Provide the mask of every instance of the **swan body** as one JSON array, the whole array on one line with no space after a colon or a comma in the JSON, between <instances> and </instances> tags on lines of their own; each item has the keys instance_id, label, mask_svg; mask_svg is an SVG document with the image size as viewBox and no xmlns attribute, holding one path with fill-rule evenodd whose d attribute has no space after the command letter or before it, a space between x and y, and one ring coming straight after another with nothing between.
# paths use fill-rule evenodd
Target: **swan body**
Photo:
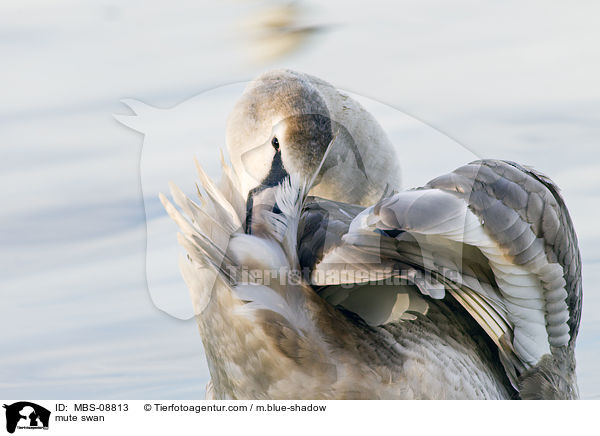
<instances>
[{"instance_id":1,"label":"swan body","mask_svg":"<svg viewBox=\"0 0 600 436\"><path fill-rule=\"evenodd\" d=\"M162 195L164 207L180 227L179 241L189 255L179 264L191 294L211 376L206 396L222 399L441 399L578 398L574 351L581 310L581 261L572 222L558 188L543 174L511 162L488 160L473 162L411 191L391 192L386 188L399 186L396 157L377 122L356 103L348 103L350 117L345 119L342 94L320 80L289 71L276 71L260 77L247 90L230 117L227 138L232 167L223 163L223 179L217 185L198 167L204 192L198 205L171 185L175 206Z\"/></svg>"}]
</instances>

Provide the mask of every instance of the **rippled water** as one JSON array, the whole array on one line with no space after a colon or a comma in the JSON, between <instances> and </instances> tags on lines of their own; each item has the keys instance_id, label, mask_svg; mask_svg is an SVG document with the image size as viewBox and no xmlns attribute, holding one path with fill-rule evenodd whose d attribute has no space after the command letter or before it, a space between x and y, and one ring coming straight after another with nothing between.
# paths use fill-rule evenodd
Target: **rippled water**
<instances>
[{"instance_id":1,"label":"rippled water","mask_svg":"<svg viewBox=\"0 0 600 436\"><path fill-rule=\"evenodd\" d=\"M2 209L0 216L0 329L0 398L199 398L209 375L194 322L178 320L153 306L145 275L146 225L163 219L160 205L140 184L141 135L119 124L111 114L128 112L118 100L133 97L158 107L169 108L214 87L247 80L268 68L285 66L314 74L350 91L398 109L399 116L380 114L404 159L405 185L422 183L430 177L427 171L442 170L472 155L509 159L535 166L550 175L561 186L578 232L584 263L584 311L577 351L579 383L583 398L600 398L600 377L595 370L600 351L600 300L593 284L600 275L599 189L600 185L600 106L598 33L594 19L600 8L593 3L559 6L541 2L502 2L479 6L469 2L421 2L417 5L399 2L393 12L377 2L306 3L288 19L298 29L317 29L285 35L286 44L274 43L263 31L261 18L273 12L271 3L227 2L220 4L172 1L167 10L157 2L130 2L126 6L100 1L82 3L66 0L48 3L32 0L0 5L0 44L2 99L0 107L0 173ZM224 145L220 126L216 122L193 151L206 163L217 161L216 147ZM436 137L438 146L461 144L448 158L421 150ZM155 168L178 169L181 156L163 152ZM165 289L178 287L177 276L163 275Z\"/></svg>"}]
</instances>

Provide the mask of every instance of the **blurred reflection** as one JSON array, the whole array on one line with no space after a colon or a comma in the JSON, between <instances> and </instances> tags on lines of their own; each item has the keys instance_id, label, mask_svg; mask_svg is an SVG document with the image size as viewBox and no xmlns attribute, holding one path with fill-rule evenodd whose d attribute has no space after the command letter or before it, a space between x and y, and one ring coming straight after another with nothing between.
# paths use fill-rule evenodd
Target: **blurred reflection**
<instances>
[{"instance_id":1,"label":"blurred reflection","mask_svg":"<svg viewBox=\"0 0 600 436\"><path fill-rule=\"evenodd\" d=\"M326 26L308 23L305 17L307 11L305 6L299 2L289 2L291 3L262 5L258 11L243 20L241 27L243 35L248 45L247 50L248 55L253 62L265 63L295 52L307 44L312 36L325 28Z\"/></svg>"}]
</instances>

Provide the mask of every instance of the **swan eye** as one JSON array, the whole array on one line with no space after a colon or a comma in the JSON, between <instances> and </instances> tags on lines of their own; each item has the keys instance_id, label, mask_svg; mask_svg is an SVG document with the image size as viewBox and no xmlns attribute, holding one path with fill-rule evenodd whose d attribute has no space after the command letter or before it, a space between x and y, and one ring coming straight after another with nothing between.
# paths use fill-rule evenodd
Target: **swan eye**
<instances>
[{"instance_id":1,"label":"swan eye","mask_svg":"<svg viewBox=\"0 0 600 436\"><path fill-rule=\"evenodd\" d=\"M274 149L278 151L280 146L279 147L279 143L277 137L273 137L271 143Z\"/></svg>"}]
</instances>

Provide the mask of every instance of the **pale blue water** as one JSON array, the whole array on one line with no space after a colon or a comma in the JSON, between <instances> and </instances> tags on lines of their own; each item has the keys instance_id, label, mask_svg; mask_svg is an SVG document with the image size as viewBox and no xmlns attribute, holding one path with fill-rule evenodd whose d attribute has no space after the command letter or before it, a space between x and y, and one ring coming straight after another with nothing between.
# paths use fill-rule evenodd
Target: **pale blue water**
<instances>
[{"instance_id":1,"label":"pale blue water","mask_svg":"<svg viewBox=\"0 0 600 436\"><path fill-rule=\"evenodd\" d=\"M584 311L577 351L579 383L583 398L600 398L600 377L595 370L600 348L600 301L594 284L600 277L599 189L600 185L600 106L598 29L594 20L600 8L592 2L560 6L541 2L489 2L487 7L469 2L428 1L410 5L399 1L391 12L380 2L306 3L304 21L326 27L285 57L257 64L248 59L249 48L258 44L240 24L264 10L266 3L224 2L220 4L177 1L126 3L55 1L5 1L0 8L0 148L0 266L0 398L201 398L208 375L200 341L194 322L178 320L153 306L145 279L146 211L151 222L160 222L163 211L154 196L143 197L140 176L142 136L114 121L112 113L128 113L119 100L130 96L159 107L171 107L212 87L249 79L265 69L285 66L314 74L352 92L389 105L426 123L396 124L393 116L381 120L404 155L406 182L422 183L430 177L425 172L454 163L431 152L418 157L429 130L439 143L462 144L453 156L460 164L460 154L509 159L536 166L553 177L561 187L577 228L584 262ZM217 160L216 148L225 141L215 123L206 142L193 151L208 162ZM164 273L165 287L177 286L176 278ZM179 169L175 162L165 158L163 167Z\"/></svg>"}]
</instances>

